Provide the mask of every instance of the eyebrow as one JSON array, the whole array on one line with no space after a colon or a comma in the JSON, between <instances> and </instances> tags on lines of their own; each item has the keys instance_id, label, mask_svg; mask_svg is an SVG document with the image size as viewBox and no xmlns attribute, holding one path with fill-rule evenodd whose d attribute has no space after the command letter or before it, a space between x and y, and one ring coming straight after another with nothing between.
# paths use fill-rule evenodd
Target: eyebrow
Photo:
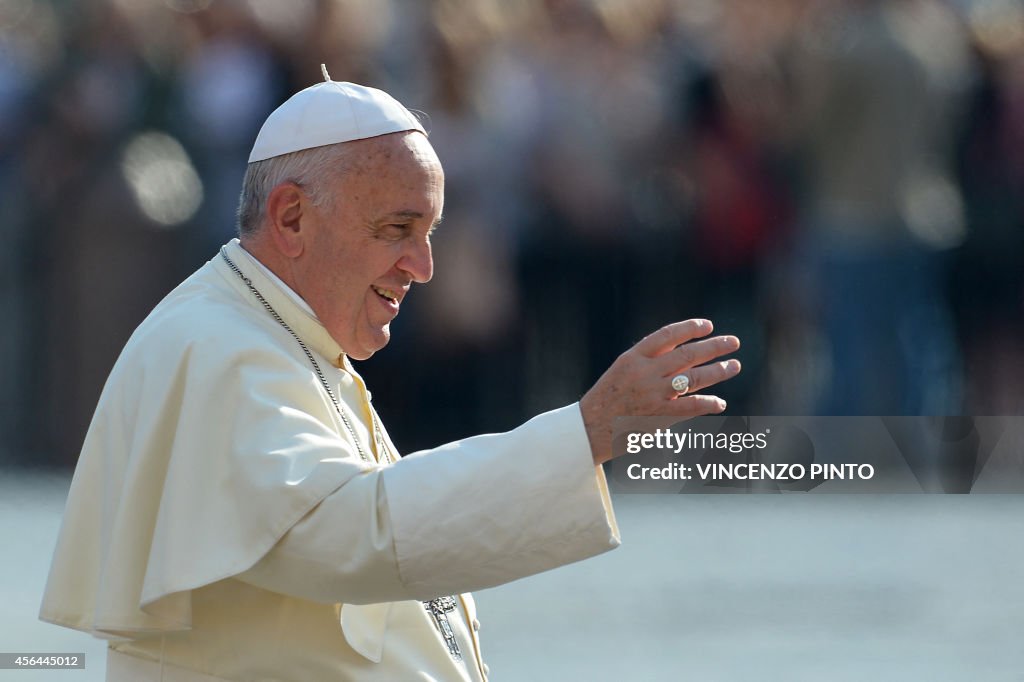
<instances>
[{"instance_id":1,"label":"eyebrow","mask_svg":"<svg viewBox=\"0 0 1024 682\"><path fill-rule=\"evenodd\" d=\"M421 219L425 216L422 212L411 210L402 210L386 215L387 220L398 218L403 219ZM443 220L443 215L441 215L433 222L432 227L435 228L441 224Z\"/></svg>"}]
</instances>

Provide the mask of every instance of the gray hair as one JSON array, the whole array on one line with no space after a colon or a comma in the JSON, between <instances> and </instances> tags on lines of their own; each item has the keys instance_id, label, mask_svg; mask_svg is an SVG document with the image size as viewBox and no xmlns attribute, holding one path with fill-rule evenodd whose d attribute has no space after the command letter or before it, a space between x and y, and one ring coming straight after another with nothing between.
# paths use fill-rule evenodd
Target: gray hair
<instances>
[{"instance_id":1,"label":"gray hair","mask_svg":"<svg viewBox=\"0 0 1024 682\"><path fill-rule=\"evenodd\" d=\"M250 236L256 233L266 219L266 202L271 190L282 183L291 182L302 188L318 208L333 206L334 197L329 186L344 174L350 164L345 143L337 143L278 156L248 164L242 185L237 212L237 227L240 236Z\"/></svg>"}]
</instances>

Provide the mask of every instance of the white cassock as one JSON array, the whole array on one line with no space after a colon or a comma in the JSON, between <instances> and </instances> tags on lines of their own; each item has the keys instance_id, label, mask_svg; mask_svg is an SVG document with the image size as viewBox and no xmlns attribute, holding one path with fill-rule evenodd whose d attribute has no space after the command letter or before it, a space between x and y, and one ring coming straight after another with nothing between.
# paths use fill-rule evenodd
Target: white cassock
<instances>
[{"instance_id":1,"label":"white cassock","mask_svg":"<svg viewBox=\"0 0 1024 682\"><path fill-rule=\"evenodd\" d=\"M333 339L311 313L233 241L224 251L314 355L350 424L346 427L299 343L276 321L222 257L218 255L168 295L133 334L107 380L76 469L39 617L111 640L107 680L295 680L485 680L471 590L493 586L604 552L618 545L618 532L601 469L593 464L578 404L543 414L509 433L478 436L388 462L394 448L373 412L365 386ZM422 601L453 594L449 641Z\"/></svg>"}]
</instances>

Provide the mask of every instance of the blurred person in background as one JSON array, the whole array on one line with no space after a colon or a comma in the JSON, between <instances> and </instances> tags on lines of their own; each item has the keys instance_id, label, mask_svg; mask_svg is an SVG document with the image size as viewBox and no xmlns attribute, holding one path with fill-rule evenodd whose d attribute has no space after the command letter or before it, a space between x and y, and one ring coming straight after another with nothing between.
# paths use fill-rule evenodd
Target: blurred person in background
<instances>
[{"instance_id":1,"label":"blurred person in background","mask_svg":"<svg viewBox=\"0 0 1024 682\"><path fill-rule=\"evenodd\" d=\"M173 128L190 152L204 185L204 201L193 220L201 229L193 243L202 258L232 236L236 203L234 193L241 183L250 142L262 121L286 92L282 65L251 15L232 3L213 3L208 10L183 16L184 49L173 91L175 114Z\"/></svg>"},{"instance_id":2,"label":"blurred person in background","mask_svg":"<svg viewBox=\"0 0 1024 682\"><path fill-rule=\"evenodd\" d=\"M0 311L6 322L0 328L0 382L9 388L0 395L0 466L10 463L17 456L30 450L30 431L38 395L26 395L33 380L29 362L35 319L32 310L41 303L35 299L29 258L30 248L26 223L31 210L19 161L23 152L21 142L28 127L32 108L31 93L33 80L38 78L48 56L44 41L33 40L37 22L26 22L23 33L17 35L3 29L17 20L11 14L11 8L0 5L0 203L4 208L4 217L0 218L0 239L4 245L0 255Z\"/></svg>"},{"instance_id":3,"label":"blurred person in background","mask_svg":"<svg viewBox=\"0 0 1024 682\"><path fill-rule=\"evenodd\" d=\"M716 46L696 59L691 75L679 97L687 104L680 125L686 133L677 144L677 166L693 189L690 222L691 233L685 251L705 254L693 267L685 290L707 307L708 314L745 338L744 376L733 387L740 399L729 401L746 414L786 413L796 393L789 377L765 376L767 354L772 342L767 323L785 315L791 301L766 295L763 271L791 236L793 217L792 179L788 173L785 50L798 26L798 3L780 0L772 3L734 3L719 15L712 29Z\"/></svg>"},{"instance_id":4,"label":"blurred person in background","mask_svg":"<svg viewBox=\"0 0 1024 682\"><path fill-rule=\"evenodd\" d=\"M157 149L165 146L166 136L152 134L162 115L151 108L160 84L147 67L140 38L128 16L113 2L96 2L63 7L68 14L61 37L63 50L50 55L53 70L35 101L32 119L23 136L21 169L25 211L14 218L22 229L23 256L31 271L30 300L36 312L26 330L30 338L30 365L39 369L26 387L33 410L35 445L44 461L79 448L95 396L120 346L145 312L181 276L177 256L183 235L166 229L159 208L138 203L138 190L151 191L155 181L173 187L173 178L145 172ZM44 3L29 3L29 12L47 16ZM60 310L59 316L42 312Z\"/></svg>"},{"instance_id":5,"label":"blurred person in background","mask_svg":"<svg viewBox=\"0 0 1024 682\"><path fill-rule=\"evenodd\" d=\"M973 51L980 66L958 155L958 177L963 187L968 230L963 246L957 254L950 284L966 368L966 398L973 414L1012 415L1024 413L1024 343L1024 202L1024 5L1011 2L979 2L968 15Z\"/></svg>"},{"instance_id":6,"label":"blurred person in background","mask_svg":"<svg viewBox=\"0 0 1024 682\"><path fill-rule=\"evenodd\" d=\"M831 415L957 415L963 408L960 359L944 285L950 249L962 241L964 222L962 195L952 176L954 144L971 68L963 27L945 5L931 0L859 0L838 5L806 24L799 55L795 59L797 145L808 181L803 205L804 245L798 252L811 271L812 298L827 342L828 376L816 412Z\"/></svg>"}]
</instances>

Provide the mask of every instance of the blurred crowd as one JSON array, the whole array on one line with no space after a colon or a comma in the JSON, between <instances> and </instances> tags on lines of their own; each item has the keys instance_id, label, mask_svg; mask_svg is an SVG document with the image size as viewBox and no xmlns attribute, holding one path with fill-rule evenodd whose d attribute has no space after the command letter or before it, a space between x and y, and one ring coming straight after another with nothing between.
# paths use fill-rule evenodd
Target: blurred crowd
<instances>
[{"instance_id":1,"label":"blurred crowd","mask_svg":"<svg viewBox=\"0 0 1024 682\"><path fill-rule=\"evenodd\" d=\"M436 275L431 285L413 290L393 328L392 344L360 367L399 449L407 451L482 431L507 429L534 413L576 400L615 357L645 333L671 320L702 316L743 339L744 374L720 390L734 414L1020 414L1024 409L1024 3L1016 0L0 0L0 379L0 462L72 464L107 373L129 334L156 302L235 233L234 213L247 155L262 119L289 94L320 80L321 61L333 77L383 88L422 114L447 174L445 220L435 238Z\"/></svg>"}]
</instances>

